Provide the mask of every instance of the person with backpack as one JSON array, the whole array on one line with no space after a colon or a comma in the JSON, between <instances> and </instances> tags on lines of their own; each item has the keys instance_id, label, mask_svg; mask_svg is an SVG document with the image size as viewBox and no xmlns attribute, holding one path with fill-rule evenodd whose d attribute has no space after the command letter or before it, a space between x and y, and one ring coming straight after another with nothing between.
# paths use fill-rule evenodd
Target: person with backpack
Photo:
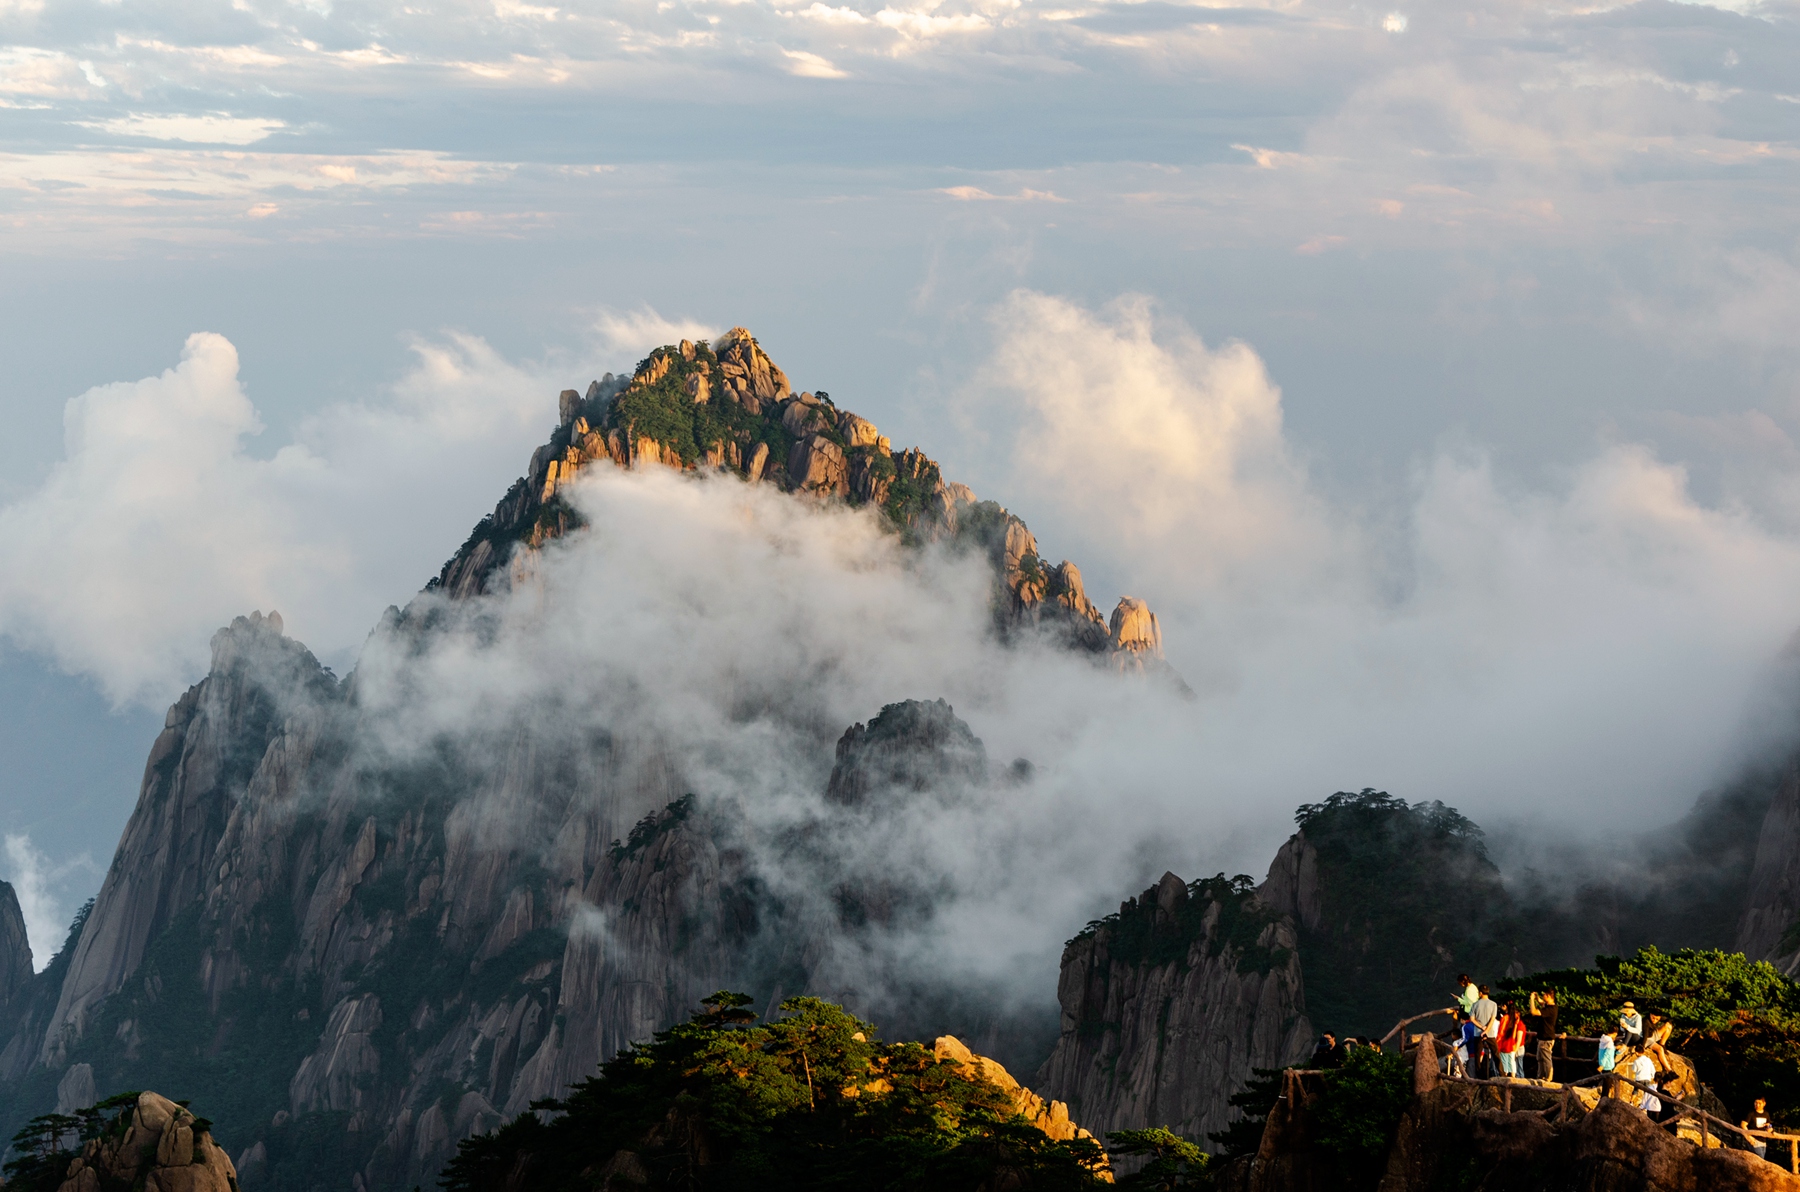
<instances>
[{"instance_id":1,"label":"person with backpack","mask_svg":"<svg viewBox=\"0 0 1800 1192\"><path fill-rule=\"evenodd\" d=\"M1514 1028L1512 1042L1513 1074L1520 1079L1526 1079L1525 1058L1529 1028L1528 1020L1523 1012L1514 1006L1513 1010Z\"/></svg>"},{"instance_id":2,"label":"person with backpack","mask_svg":"<svg viewBox=\"0 0 1800 1192\"><path fill-rule=\"evenodd\" d=\"M1488 986L1480 986L1478 999L1471 1008L1471 1019L1482 1033L1476 1042L1476 1067L1479 1079L1493 1079L1497 1073L1497 1055L1495 1043L1499 1007L1491 998Z\"/></svg>"},{"instance_id":3,"label":"person with backpack","mask_svg":"<svg viewBox=\"0 0 1800 1192\"><path fill-rule=\"evenodd\" d=\"M1467 1013L1458 1014L1459 1022L1456 1049L1456 1055L1464 1076L1472 1075L1475 1071L1480 1057L1479 1040L1483 1037L1479 1027Z\"/></svg>"}]
</instances>

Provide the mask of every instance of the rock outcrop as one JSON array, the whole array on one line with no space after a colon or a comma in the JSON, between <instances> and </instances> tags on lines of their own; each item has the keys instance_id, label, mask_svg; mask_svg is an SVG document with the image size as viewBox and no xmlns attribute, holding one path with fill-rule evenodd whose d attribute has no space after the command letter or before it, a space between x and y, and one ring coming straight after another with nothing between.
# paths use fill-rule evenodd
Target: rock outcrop
<instances>
[{"instance_id":1,"label":"rock outcrop","mask_svg":"<svg viewBox=\"0 0 1800 1192\"><path fill-rule=\"evenodd\" d=\"M625 1045L682 1019L712 990L752 988L762 1003L811 987L854 1001L882 932L929 923L943 886L929 866L873 878L841 851L894 817L988 795L990 779L983 746L945 703L902 702L844 733L829 797L820 789L814 817L765 840L729 807L683 797L670 760L654 743L581 736L528 719L494 724L491 736L422 761L394 758L366 722L356 677L339 684L270 615L241 618L214 639L214 671L177 702L147 766L143 792L97 902L35 990L52 993L45 1008L13 1021L14 1105L25 1114L78 1103L100 1089L230 1079L231 1095L218 1110L255 1181L281 1186L305 1171L362 1192L430 1185L459 1142L564 1091ZM938 1024L975 1039L1005 1034L991 1005L953 993L928 972L904 996ZM755 859L785 849L821 881L772 893Z\"/></svg>"},{"instance_id":2,"label":"rock outcrop","mask_svg":"<svg viewBox=\"0 0 1800 1192\"><path fill-rule=\"evenodd\" d=\"M289 719L306 702L334 699L336 685L306 649L284 635L280 614L242 616L213 636L210 674L173 704L147 761L141 793L73 953L38 1058L58 1067L69 1039L80 1035L93 1004L117 989L140 967L149 944L198 901L213 879L214 858L230 816Z\"/></svg>"},{"instance_id":3,"label":"rock outcrop","mask_svg":"<svg viewBox=\"0 0 1800 1192\"><path fill-rule=\"evenodd\" d=\"M1440 1004L1458 972L1518 976L1537 958L1519 953L1518 907L1486 851L1482 830L1443 803L1410 803L1367 789L1359 793L1342 792L1298 810L1299 830L1279 849L1258 892L1264 904L1293 922L1311 1019L1321 1030L1380 1037L1402 1018Z\"/></svg>"},{"instance_id":4,"label":"rock outcrop","mask_svg":"<svg viewBox=\"0 0 1800 1192\"><path fill-rule=\"evenodd\" d=\"M230 1158L211 1135L210 1126L182 1106L154 1092L143 1092L123 1111L102 1137L88 1141L73 1161L58 1192L111 1192L115 1189L141 1189L145 1192L238 1192L237 1172Z\"/></svg>"},{"instance_id":5,"label":"rock outcrop","mask_svg":"<svg viewBox=\"0 0 1800 1192\"><path fill-rule=\"evenodd\" d=\"M866 725L859 723L848 728L837 743L835 764L825 794L830 802L860 808L872 800L903 799L929 791L948 792L987 782L986 749L944 700L926 701L908 701L887 706Z\"/></svg>"},{"instance_id":6,"label":"rock outcrop","mask_svg":"<svg viewBox=\"0 0 1800 1192\"><path fill-rule=\"evenodd\" d=\"M1631 1105L1615 1099L1562 1098L1558 1089L1521 1087L1511 1091L1509 1109L1499 1089L1445 1083L1417 1092L1399 1120L1379 1170L1354 1173L1380 1192L1428 1192L1450 1186L1497 1192L1556 1189L1560 1192L1800 1192L1800 1178L1746 1150L1723 1147L1714 1135L1701 1147L1698 1134L1674 1136ZM1319 1144L1315 1123L1320 1093L1316 1082L1289 1075L1282 1097L1268 1117L1259 1152L1220 1166L1213 1180L1220 1192L1286 1192L1343 1188L1348 1173Z\"/></svg>"},{"instance_id":7,"label":"rock outcrop","mask_svg":"<svg viewBox=\"0 0 1800 1192\"><path fill-rule=\"evenodd\" d=\"M1023 1086L997 1061L975 1053L954 1036L939 1036L933 1044L936 1058L954 1062L971 1076L1001 1089L1010 1100L1015 1112L1052 1140L1067 1141L1077 1138L1093 1139L1094 1135L1071 1120L1067 1105L1060 1101L1049 1101Z\"/></svg>"},{"instance_id":8,"label":"rock outcrop","mask_svg":"<svg viewBox=\"0 0 1800 1192\"><path fill-rule=\"evenodd\" d=\"M1312 1044L1312 1026L1306 1018L1294 924L1263 904L1244 879L1216 878L1187 884L1170 872L1158 883L1070 941L1063 955L1057 994L1063 1011L1057 1048L1035 1078L1042 1093L1069 1103L1070 1111L1097 1132L1163 1125L1194 1139L1225 1128L1233 1114L1228 1102L1257 1068L1273 1068L1298 1060Z\"/></svg>"},{"instance_id":9,"label":"rock outcrop","mask_svg":"<svg viewBox=\"0 0 1800 1192\"><path fill-rule=\"evenodd\" d=\"M26 993L32 983L33 971L33 957L16 891L11 883L0 881L0 1014L5 1013L5 1008L14 1004Z\"/></svg>"}]
</instances>

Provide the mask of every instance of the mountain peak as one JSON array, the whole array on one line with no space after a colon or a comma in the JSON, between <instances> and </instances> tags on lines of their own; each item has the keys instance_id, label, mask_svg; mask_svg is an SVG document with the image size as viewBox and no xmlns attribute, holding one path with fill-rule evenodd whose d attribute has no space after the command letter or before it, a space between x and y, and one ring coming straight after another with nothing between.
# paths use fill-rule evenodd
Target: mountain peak
<instances>
[{"instance_id":1,"label":"mountain peak","mask_svg":"<svg viewBox=\"0 0 1800 1192\"><path fill-rule=\"evenodd\" d=\"M749 484L768 484L797 496L874 508L887 526L912 545L941 542L985 553L995 571L995 626L1003 636L1026 630L1047 630L1074 649L1117 656L1121 669L1164 667L1160 627L1145 602L1126 596L1108 622L1087 596L1079 569L1068 560L1053 566L1039 555L1037 540L1023 521L993 501L982 501L969 486L944 480L939 465L917 447L897 451L871 420L839 407L827 391L797 391L748 329L736 325L713 342L685 340L653 349L627 378L607 374L581 391L565 388L558 397L559 421L549 440L534 452L528 470L427 587L459 599L506 582L514 555L581 526L581 516L562 493L585 469L604 462L622 468L661 466L687 471L729 472Z\"/></svg>"}]
</instances>

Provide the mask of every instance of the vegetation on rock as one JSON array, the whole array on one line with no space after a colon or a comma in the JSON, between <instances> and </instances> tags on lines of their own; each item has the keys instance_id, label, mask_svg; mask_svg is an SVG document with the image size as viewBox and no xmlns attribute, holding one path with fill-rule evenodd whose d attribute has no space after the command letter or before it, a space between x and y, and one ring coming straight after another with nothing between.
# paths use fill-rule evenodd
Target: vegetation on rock
<instances>
[{"instance_id":1,"label":"vegetation on rock","mask_svg":"<svg viewBox=\"0 0 1800 1192\"><path fill-rule=\"evenodd\" d=\"M1117 1187L1128 1192L1179 1192L1209 1188L1212 1182L1208 1173L1210 1157L1191 1141L1163 1127L1112 1132L1107 1135L1108 1153L1115 1158L1143 1158L1147 1160L1141 1167L1115 1182Z\"/></svg>"},{"instance_id":2,"label":"vegetation on rock","mask_svg":"<svg viewBox=\"0 0 1800 1192\"><path fill-rule=\"evenodd\" d=\"M54 1113L37 1116L14 1135L5 1167L5 1187L13 1192L55 1192L68 1185L90 1192L137 1192L145 1188L180 1189L186 1192L236 1192L236 1178L231 1163L211 1137L211 1123L190 1113L185 1102L173 1102L157 1094L132 1091L118 1094L68 1114Z\"/></svg>"},{"instance_id":3,"label":"vegetation on rock","mask_svg":"<svg viewBox=\"0 0 1800 1192\"><path fill-rule=\"evenodd\" d=\"M1285 949L1263 947L1259 942L1268 925L1282 917L1256 899L1253 879L1243 873L1229 878L1222 873L1186 884L1187 899L1177 903L1173 912L1162 912L1154 896L1155 888L1122 904L1120 911L1089 922L1068 944L1107 930L1109 955L1117 963L1158 965L1187 962L1192 943L1211 932L1206 955L1219 956L1228 946L1239 952L1238 971L1265 973L1288 958Z\"/></svg>"},{"instance_id":4,"label":"vegetation on rock","mask_svg":"<svg viewBox=\"0 0 1800 1192\"><path fill-rule=\"evenodd\" d=\"M1220 1155L1228 1158L1255 1154L1259 1148L1269 1114L1280 1096L1283 1079L1282 1068L1252 1068L1252 1074L1240 1091L1228 1097L1228 1104L1240 1112L1223 1131L1208 1134L1209 1139L1220 1146Z\"/></svg>"},{"instance_id":5,"label":"vegetation on rock","mask_svg":"<svg viewBox=\"0 0 1800 1192\"><path fill-rule=\"evenodd\" d=\"M1359 793L1339 792L1320 803L1301 805L1295 817L1304 839L1317 853L1322 922L1300 923L1301 964L1306 977L1307 1011L1315 1024L1340 1034L1363 1033L1378 1037L1402 1017L1443 1004L1458 971L1502 973L1513 960L1521 931L1512 901L1487 853L1481 829L1454 809L1436 801L1413 804L1367 788Z\"/></svg>"},{"instance_id":6,"label":"vegetation on rock","mask_svg":"<svg viewBox=\"0 0 1800 1192\"><path fill-rule=\"evenodd\" d=\"M449 1192L478 1192L526 1186L546 1192L592 1188L614 1174L649 1187L723 1189L974 1189L997 1179L1014 1188L1077 1189L1098 1187L1103 1152L1089 1139L1053 1140L1018 1115L1004 1091L916 1043L879 1043L873 1026L818 998L788 998L779 1018L756 1026L744 995L720 992L692 1019L621 1053L562 1100L544 1101L499 1130L465 1140L440 1183Z\"/></svg>"}]
</instances>

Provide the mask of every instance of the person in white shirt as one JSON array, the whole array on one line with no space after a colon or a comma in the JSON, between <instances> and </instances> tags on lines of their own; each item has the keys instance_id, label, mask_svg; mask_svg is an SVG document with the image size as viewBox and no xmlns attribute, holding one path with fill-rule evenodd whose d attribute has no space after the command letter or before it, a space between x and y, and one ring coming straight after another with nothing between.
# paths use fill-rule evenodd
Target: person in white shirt
<instances>
[{"instance_id":1,"label":"person in white shirt","mask_svg":"<svg viewBox=\"0 0 1800 1192\"><path fill-rule=\"evenodd\" d=\"M1482 985L1479 990L1480 996L1471 1009L1471 1018L1483 1036L1476 1042L1479 1049L1477 1059L1478 1079L1491 1079L1498 1075L1498 1054L1495 1042L1498 1024L1498 1005L1492 1000L1487 987Z\"/></svg>"},{"instance_id":2,"label":"person in white shirt","mask_svg":"<svg viewBox=\"0 0 1800 1192\"><path fill-rule=\"evenodd\" d=\"M1640 1084L1654 1087L1657 1075L1655 1064L1647 1055L1639 1054L1633 1059L1629 1077ZM1639 1107L1649 1114L1661 1113L1662 1105L1660 1099L1651 1092L1645 1091L1641 1093Z\"/></svg>"}]
</instances>

